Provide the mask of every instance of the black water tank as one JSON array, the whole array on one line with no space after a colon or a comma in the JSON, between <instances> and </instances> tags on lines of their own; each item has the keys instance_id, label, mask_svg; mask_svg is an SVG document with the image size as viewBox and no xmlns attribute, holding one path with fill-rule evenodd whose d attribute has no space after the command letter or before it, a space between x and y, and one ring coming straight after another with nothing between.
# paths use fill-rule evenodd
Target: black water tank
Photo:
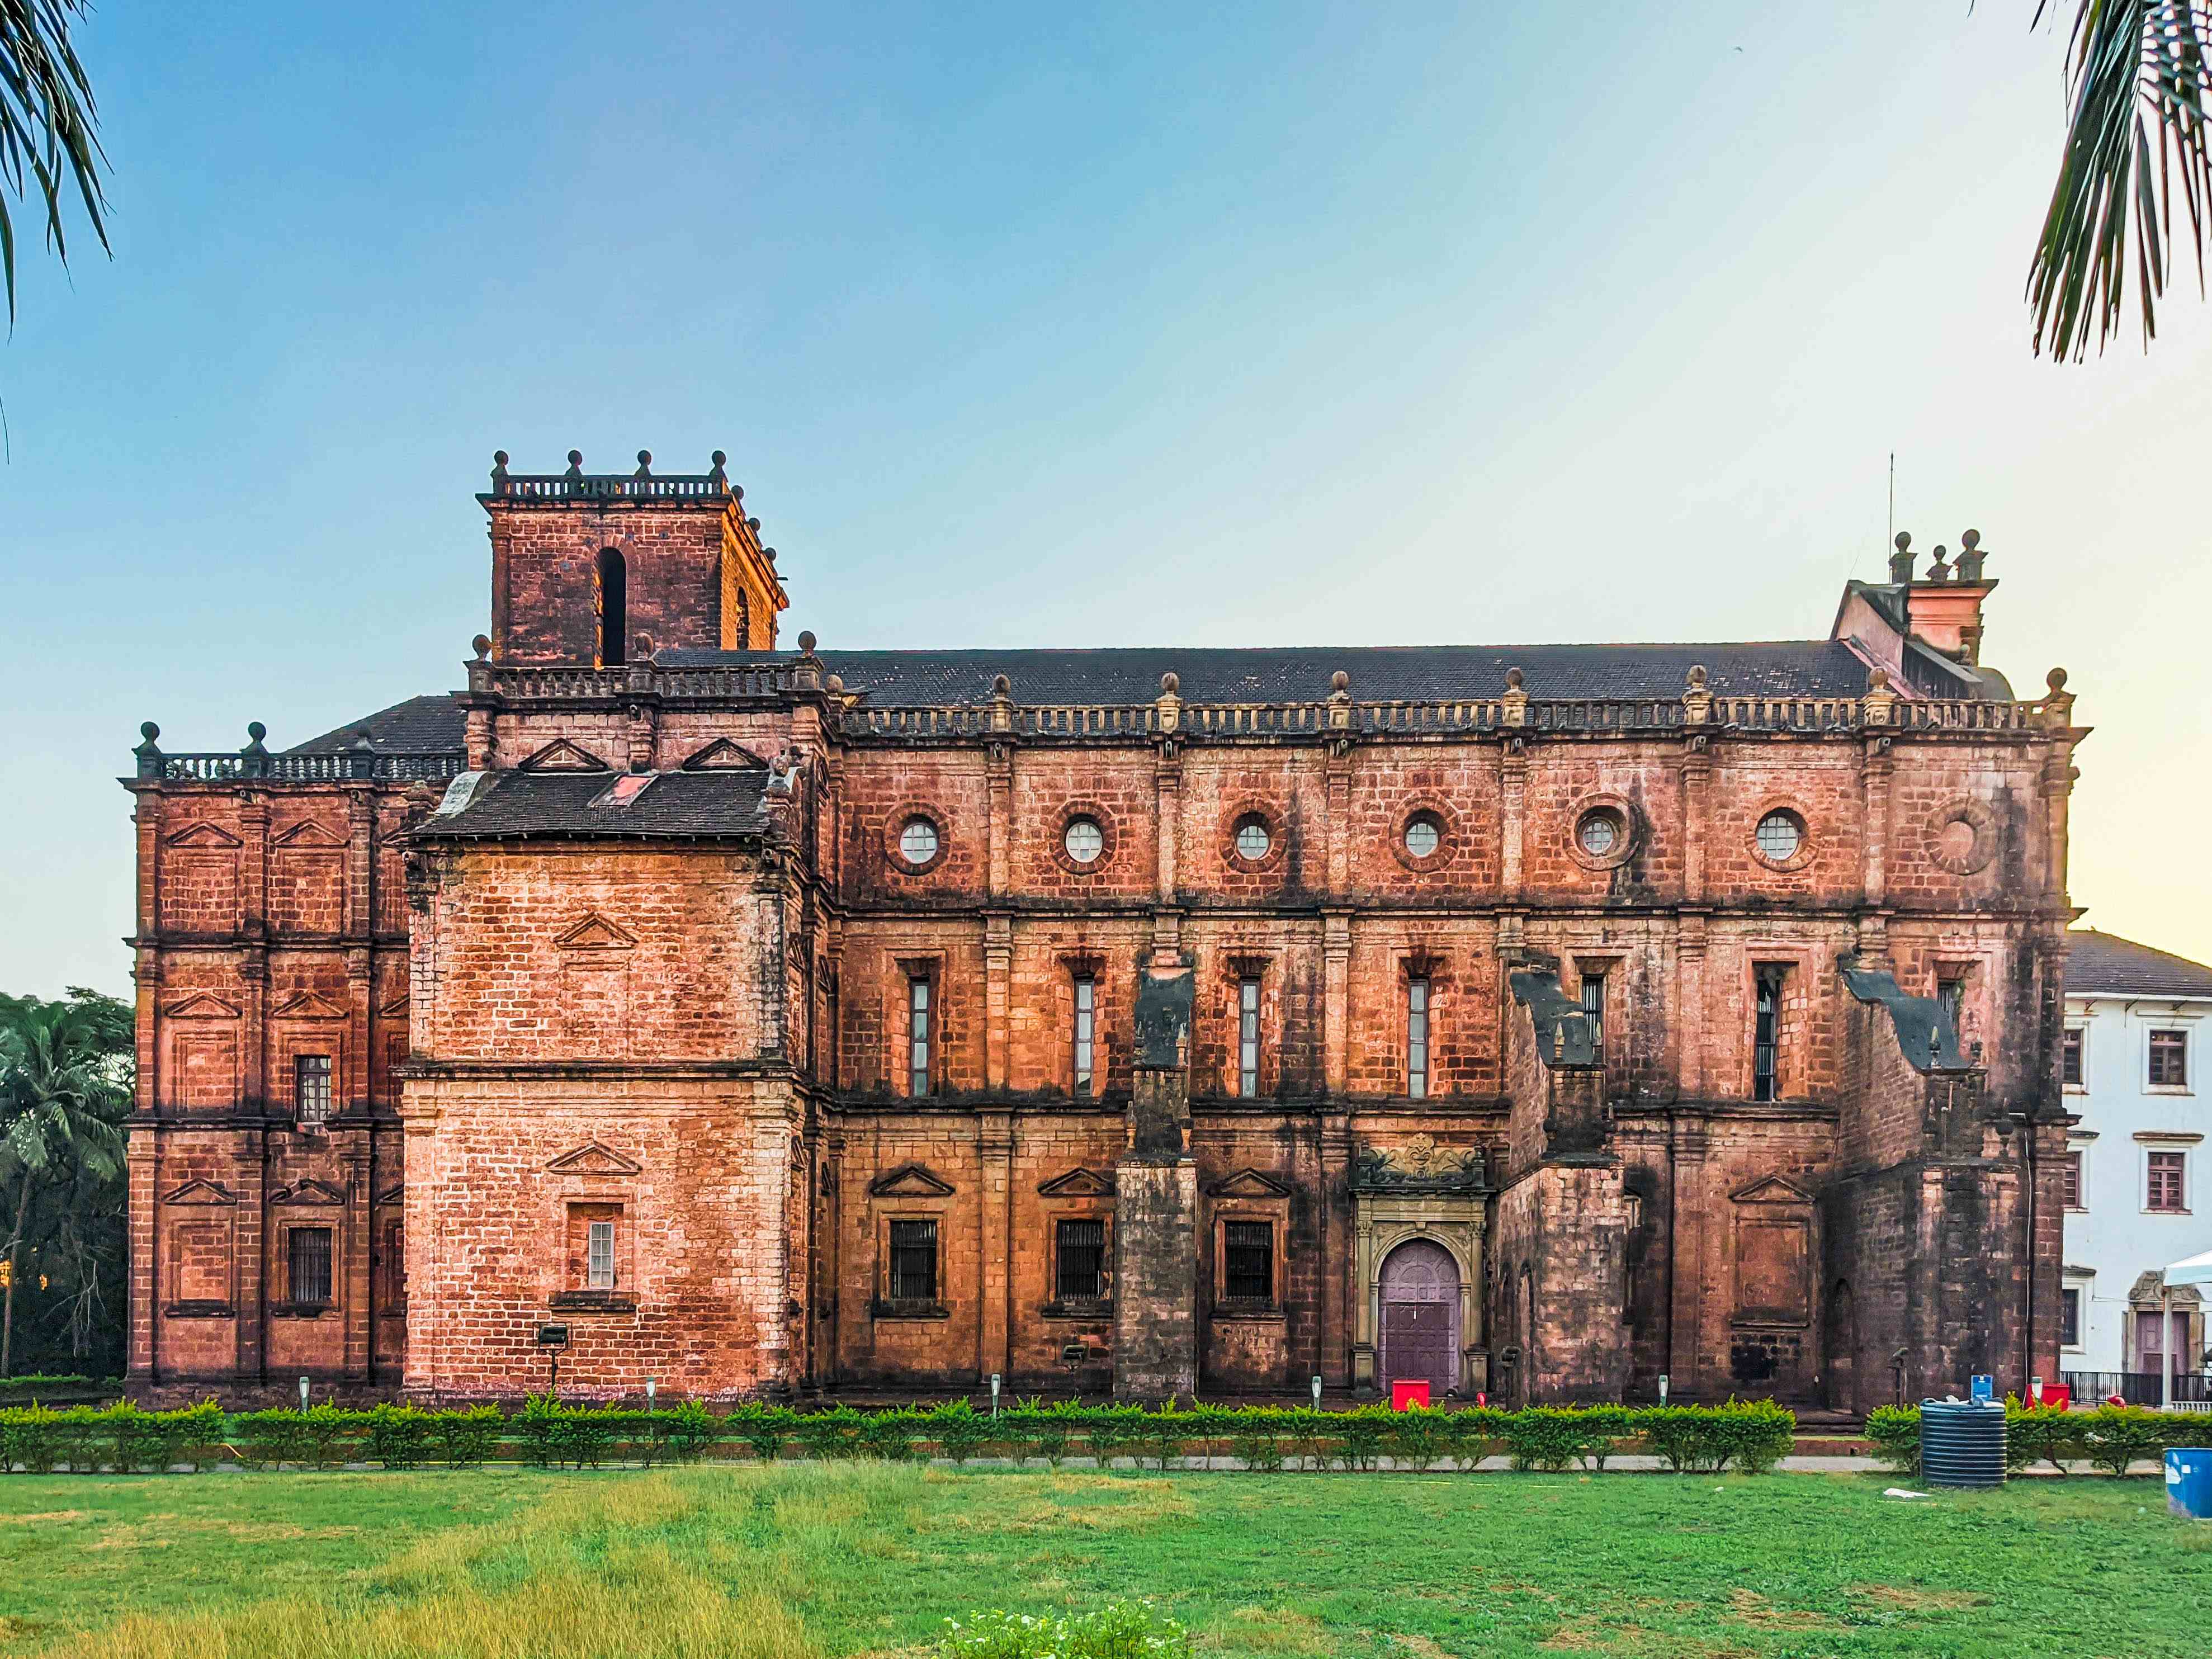
<instances>
[{"instance_id":1,"label":"black water tank","mask_svg":"<svg viewBox=\"0 0 2212 1659\"><path fill-rule=\"evenodd\" d=\"M1920 1405L1922 1477L1929 1486L1971 1488L1996 1487L2005 1480L2007 1414L2000 1401L1928 1401Z\"/></svg>"}]
</instances>

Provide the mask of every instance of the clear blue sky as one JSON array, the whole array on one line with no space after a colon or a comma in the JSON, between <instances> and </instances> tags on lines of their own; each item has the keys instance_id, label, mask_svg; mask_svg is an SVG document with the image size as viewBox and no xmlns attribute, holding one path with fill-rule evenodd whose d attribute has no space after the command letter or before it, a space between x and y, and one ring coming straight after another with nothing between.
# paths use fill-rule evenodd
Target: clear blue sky
<instances>
[{"instance_id":1,"label":"clear blue sky","mask_svg":"<svg viewBox=\"0 0 2212 1659\"><path fill-rule=\"evenodd\" d=\"M488 608L479 489L494 447L547 470L573 445L610 470L648 447L664 471L698 471L722 447L791 582L797 628L837 646L1710 639L1822 635L1844 577L1881 571L1886 455L1899 453L1899 520L1926 550L1976 525L1993 556L1988 657L2027 690L2063 661L2098 732L2082 753L2074 890L2098 924L2212 957L2212 906L2194 869L2148 857L2148 826L2208 810L2203 455L2212 398L2212 314L2188 288L2148 359L2132 342L2078 369L2031 360L2021 289L2063 121L2060 36L2029 30L2030 3L1796 7L984 7L461 5L144 7L109 0L82 35L114 163L115 258L82 252L69 278L27 250L20 320L0 359L12 454L0 468L0 562L13 660L0 701L0 988L127 987L131 844L119 774L143 718L174 748L234 747L254 717L289 743L420 690L450 689Z\"/></svg>"}]
</instances>

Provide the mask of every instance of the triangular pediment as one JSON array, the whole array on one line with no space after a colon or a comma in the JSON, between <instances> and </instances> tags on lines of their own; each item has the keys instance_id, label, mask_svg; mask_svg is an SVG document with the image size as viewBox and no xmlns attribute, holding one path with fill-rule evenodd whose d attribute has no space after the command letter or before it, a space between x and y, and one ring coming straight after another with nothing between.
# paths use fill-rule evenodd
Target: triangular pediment
<instances>
[{"instance_id":1,"label":"triangular pediment","mask_svg":"<svg viewBox=\"0 0 2212 1659\"><path fill-rule=\"evenodd\" d=\"M1253 1168L1246 1168L1210 1184L1206 1189L1209 1196L1256 1199L1285 1198L1291 1194L1291 1188L1273 1176Z\"/></svg>"},{"instance_id":2,"label":"triangular pediment","mask_svg":"<svg viewBox=\"0 0 2212 1659\"><path fill-rule=\"evenodd\" d=\"M642 1165L593 1139L559 1157L547 1165L549 1171L572 1175L624 1176L640 1174Z\"/></svg>"},{"instance_id":3,"label":"triangular pediment","mask_svg":"<svg viewBox=\"0 0 2212 1659\"><path fill-rule=\"evenodd\" d=\"M349 1011L310 990L295 995L270 1012L271 1018L329 1019L346 1018Z\"/></svg>"},{"instance_id":4,"label":"triangular pediment","mask_svg":"<svg viewBox=\"0 0 2212 1659\"><path fill-rule=\"evenodd\" d=\"M681 769L689 771L729 769L744 770L757 769L767 764L763 759L727 738L719 738L684 760Z\"/></svg>"},{"instance_id":5,"label":"triangular pediment","mask_svg":"<svg viewBox=\"0 0 2212 1659\"><path fill-rule=\"evenodd\" d=\"M407 1018L411 1014L410 999L406 994L403 994L391 999L376 1008L375 1012L380 1018Z\"/></svg>"},{"instance_id":6,"label":"triangular pediment","mask_svg":"<svg viewBox=\"0 0 2212 1659\"><path fill-rule=\"evenodd\" d=\"M611 769L609 763L566 738L561 738L540 749L522 761L515 769L525 772L560 772L574 773L606 771Z\"/></svg>"},{"instance_id":7,"label":"triangular pediment","mask_svg":"<svg viewBox=\"0 0 2212 1659\"><path fill-rule=\"evenodd\" d=\"M163 1196L162 1203L168 1206L224 1206L236 1205L236 1196L219 1184L201 1178L185 1182Z\"/></svg>"},{"instance_id":8,"label":"triangular pediment","mask_svg":"<svg viewBox=\"0 0 2212 1659\"><path fill-rule=\"evenodd\" d=\"M374 1201L380 1205L404 1202L404 1183L395 1183L376 1194Z\"/></svg>"},{"instance_id":9,"label":"triangular pediment","mask_svg":"<svg viewBox=\"0 0 2212 1659\"><path fill-rule=\"evenodd\" d=\"M240 839L214 823L200 823L187 827L167 837L165 845L173 848L235 848L242 845Z\"/></svg>"},{"instance_id":10,"label":"triangular pediment","mask_svg":"<svg viewBox=\"0 0 2212 1659\"><path fill-rule=\"evenodd\" d=\"M1040 1184L1038 1190L1041 1195L1060 1197L1109 1196L1115 1192L1115 1182L1110 1174L1078 1167Z\"/></svg>"},{"instance_id":11,"label":"triangular pediment","mask_svg":"<svg viewBox=\"0 0 2212 1659\"><path fill-rule=\"evenodd\" d=\"M235 1019L240 1017L240 1009L235 1006L208 992L198 992L165 1006L161 1012L167 1018Z\"/></svg>"},{"instance_id":12,"label":"triangular pediment","mask_svg":"<svg viewBox=\"0 0 2212 1659\"><path fill-rule=\"evenodd\" d=\"M346 1196L342 1190L319 1180L308 1178L293 1186L278 1188L270 1195L271 1205L315 1206L343 1206Z\"/></svg>"},{"instance_id":13,"label":"triangular pediment","mask_svg":"<svg viewBox=\"0 0 2212 1659\"><path fill-rule=\"evenodd\" d=\"M1771 1175L1730 1194L1732 1202L1744 1204L1810 1205L1813 1201L1812 1194L1785 1177Z\"/></svg>"},{"instance_id":14,"label":"triangular pediment","mask_svg":"<svg viewBox=\"0 0 2212 1659\"><path fill-rule=\"evenodd\" d=\"M333 850L341 849L346 846L346 839L317 821L310 819L294 824L273 838L273 846L288 848Z\"/></svg>"},{"instance_id":15,"label":"triangular pediment","mask_svg":"<svg viewBox=\"0 0 2212 1659\"><path fill-rule=\"evenodd\" d=\"M879 1176L869 1187L871 1195L879 1197L938 1197L951 1194L955 1188L920 1163L910 1163Z\"/></svg>"},{"instance_id":16,"label":"triangular pediment","mask_svg":"<svg viewBox=\"0 0 2212 1659\"><path fill-rule=\"evenodd\" d=\"M635 938L614 923L595 911L574 924L556 937L555 943L560 949L575 951L627 950L635 947Z\"/></svg>"}]
</instances>

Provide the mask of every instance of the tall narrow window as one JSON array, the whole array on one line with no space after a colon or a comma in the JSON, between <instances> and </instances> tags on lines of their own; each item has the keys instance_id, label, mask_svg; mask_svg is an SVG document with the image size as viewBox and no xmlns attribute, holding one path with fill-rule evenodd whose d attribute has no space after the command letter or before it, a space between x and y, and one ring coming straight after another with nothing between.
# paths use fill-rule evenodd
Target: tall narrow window
<instances>
[{"instance_id":1,"label":"tall narrow window","mask_svg":"<svg viewBox=\"0 0 2212 1659\"><path fill-rule=\"evenodd\" d=\"M933 1013L931 981L919 975L909 981L909 1066L908 1094L915 1098L927 1097L930 1091L930 1070Z\"/></svg>"},{"instance_id":2,"label":"tall narrow window","mask_svg":"<svg viewBox=\"0 0 2212 1659\"><path fill-rule=\"evenodd\" d=\"M1088 976L1076 978L1073 986L1073 1092L1081 1097L1093 1094L1095 1014L1095 981Z\"/></svg>"},{"instance_id":3,"label":"tall narrow window","mask_svg":"<svg viewBox=\"0 0 2212 1659\"><path fill-rule=\"evenodd\" d=\"M333 1093L333 1067L331 1056L319 1054L301 1054L295 1060L296 1119L301 1125L318 1125L326 1122L331 1114Z\"/></svg>"},{"instance_id":4,"label":"tall narrow window","mask_svg":"<svg viewBox=\"0 0 2212 1659\"><path fill-rule=\"evenodd\" d=\"M1430 982L1425 979L1410 979L1407 987L1407 1095L1413 1099L1425 1098L1429 1092L1430 1049Z\"/></svg>"},{"instance_id":5,"label":"tall narrow window","mask_svg":"<svg viewBox=\"0 0 2212 1659\"><path fill-rule=\"evenodd\" d=\"M386 1221L381 1231L381 1243L374 1265L378 1284L377 1300L380 1312L396 1312L407 1297L404 1226L398 1220Z\"/></svg>"},{"instance_id":6,"label":"tall narrow window","mask_svg":"<svg viewBox=\"0 0 2212 1659\"><path fill-rule=\"evenodd\" d=\"M2082 1153L2075 1149L2064 1154L2061 1166L2063 1206L2071 1209L2082 1209Z\"/></svg>"},{"instance_id":7,"label":"tall narrow window","mask_svg":"<svg viewBox=\"0 0 2212 1659\"><path fill-rule=\"evenodd\" d=\"M1753 1042L1753 1098L1757 1101L1772 1101L1778 1097L1779 1021L1785 969L1779 966L1760 965L1756 970L1756 998Z\"/></svg>"},{"instance_id":8,"label":"tall narrow window","mask_svg":"<svg viewBox=\"0 0 2212 1659\"><path fill-rule=\"evenodd\" d=\"M906 1219L890 1222L889 1294L892 1299L904 1301L934 1301L937 1297L938 1269L938 1223L933 1219Z\"/></svg>"},{"instance_id":9,"label":"tall narrow window","mask_svg":"<svg viewBox=\"0 0 2212 1659\"><path fill-rule=\"evenodd\" d=\"M1946 976L1937 981L1937 1000L1943 1008L1950 1022L1954 1038L1959 1038L1962 1030L1966 981L1964 978Z\"/></svg>"},{"instance_id":10,"label":"tall narrow window","mask_svg":"<svg viewBox=\"0 0 2212 1659\"><path fill-rule=\"evenodd\" d=\"M2067 1287L2062 1291L2061 1319L2061 1343L2063 1347L2077 1347L2081 1346L2081 1291L2078 1287Z\"/></svg>"},{"instance_id":11,"label":"tall narrow window","mask_svg":"<svg viewBox=\"0 0 2212 1659\"><path fill-rule=\"evenodd\" d=\"M2179 1152L2154 1152L2148 1154L2147 1209L2156 1212L2180 1212L2185 1209L2185 1154Z\"/></svg>"},{"instance_id":12,"label":"tall narrow window","mask_svg":"<svg viewBox=\"0 0 2212 1659\"><path fill-rule=\"evenodd\" d=\"M2179 1030L2166 1030L2149 1032L2148 1081L2153 1087L2182 1088L2187 1086L2187 1033Z\"/></svg>"},{"instance_id":13,"label":"tall narrow window","mask_svg":"<svg viewBox=\"0 0 2212 1659\"><path fill-rule=\"evenodd\" d=\"M1260 1006L1260 981L1255 977L1246 977L1239 981L1238 1094L1244 1098L1257 1097L1259 1091Z\"/></svg>"},{"instance_id":14,"label":"tall narrow window","mask_svg":"<svg viewBox=\"0 0 2212 1659\"><path fill-rule=\"evenodd\" d=\"M602 550L598 561L599 638L599 660L602 666L619 665L626 662L626 565L623 554L611 548Z\"/></svg>"},{"instance_id":15,"label":"tall narrow window","mask_svg":"<svg viewBox=\"0 0 2212 1659\"><path fill-rule=\"evenodd\" d=\"M1580 1001L1589 1027L1595 1058L1601 1064L1604 1057L1605 976L1602 973L1585 972L1581 975Z\"/></svg>"},{"instance_id":16,"label":"tall narrow window","mask_svg":"<svg viewBox=\"0 0 2212 1659\"><path fill-rule=\"evenodd\" d=\"M592 1221L588 1227L586 1288L592 1290L612 1290L616 1283L614 1255L615 1227L611 1221Z\"/></svg>"},{"instance_id":17,"label":"tall narrow window","mask_svg":"<svg viewBox=\"0 0 2212 1659\"><path fill-rule=\"evenodd\" d=\"M1055 1296L1060 1299L1096 1299L1103 1294L1104 1222L1098 1218L1066 1218L1056 1222Z\"/></svg>"},{"instance_id":18,"label":"tall narrow window","mask_svg":"<svg viewBox=\"0 0 2212 1659\"><path fill-rule=\"evenodd\" d=\"M1224 1223L1224 1300L1248 1304L1270 1304L1273 1300L1273 1226L1268 1222L1231 1221Z\"/></svg>"},{"instance_id":19,"label":"tall narrow window","mask_svg":"<svg viewBox=\"0 0 2212 1659\"><path fill-rule=\"evenodd\" d=\"M2067 1087L2080 1087L2083 1085L2084 1073L2084 1030L2076 1026L2064 1031L2062 1039L2062 1085Z\"/></svg>"},{"instance_id":20,"label":"tall narrow window","mask_svg":"<svg viewBox=\"0 0 2212 1659\"><path fill-rule=\"evenodd\" d=\"M297 1227L290 1230L287 1243L288 1299L295 1304L327 1305L332 1299L332 1230L326 1227Z\"/></svg>"}]
</instances>

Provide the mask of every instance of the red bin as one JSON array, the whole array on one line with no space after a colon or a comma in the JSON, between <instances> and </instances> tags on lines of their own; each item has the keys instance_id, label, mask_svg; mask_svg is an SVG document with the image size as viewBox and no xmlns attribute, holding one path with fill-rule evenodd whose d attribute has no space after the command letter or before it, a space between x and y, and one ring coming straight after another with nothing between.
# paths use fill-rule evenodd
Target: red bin
<instances>
[{"instance_id":1,"label":"red bin","mask_svg":"<svg viewBox=\"0 0 2212 1659\"><path fill-rule=\"evenodd\" d=\"M1392 1409L1401 1412L1414 1407L1428 1407L1431 1404L1431 1383L1426 1381L1395 1381L1392 1389Z\"/></svg>"}]
</instances>

